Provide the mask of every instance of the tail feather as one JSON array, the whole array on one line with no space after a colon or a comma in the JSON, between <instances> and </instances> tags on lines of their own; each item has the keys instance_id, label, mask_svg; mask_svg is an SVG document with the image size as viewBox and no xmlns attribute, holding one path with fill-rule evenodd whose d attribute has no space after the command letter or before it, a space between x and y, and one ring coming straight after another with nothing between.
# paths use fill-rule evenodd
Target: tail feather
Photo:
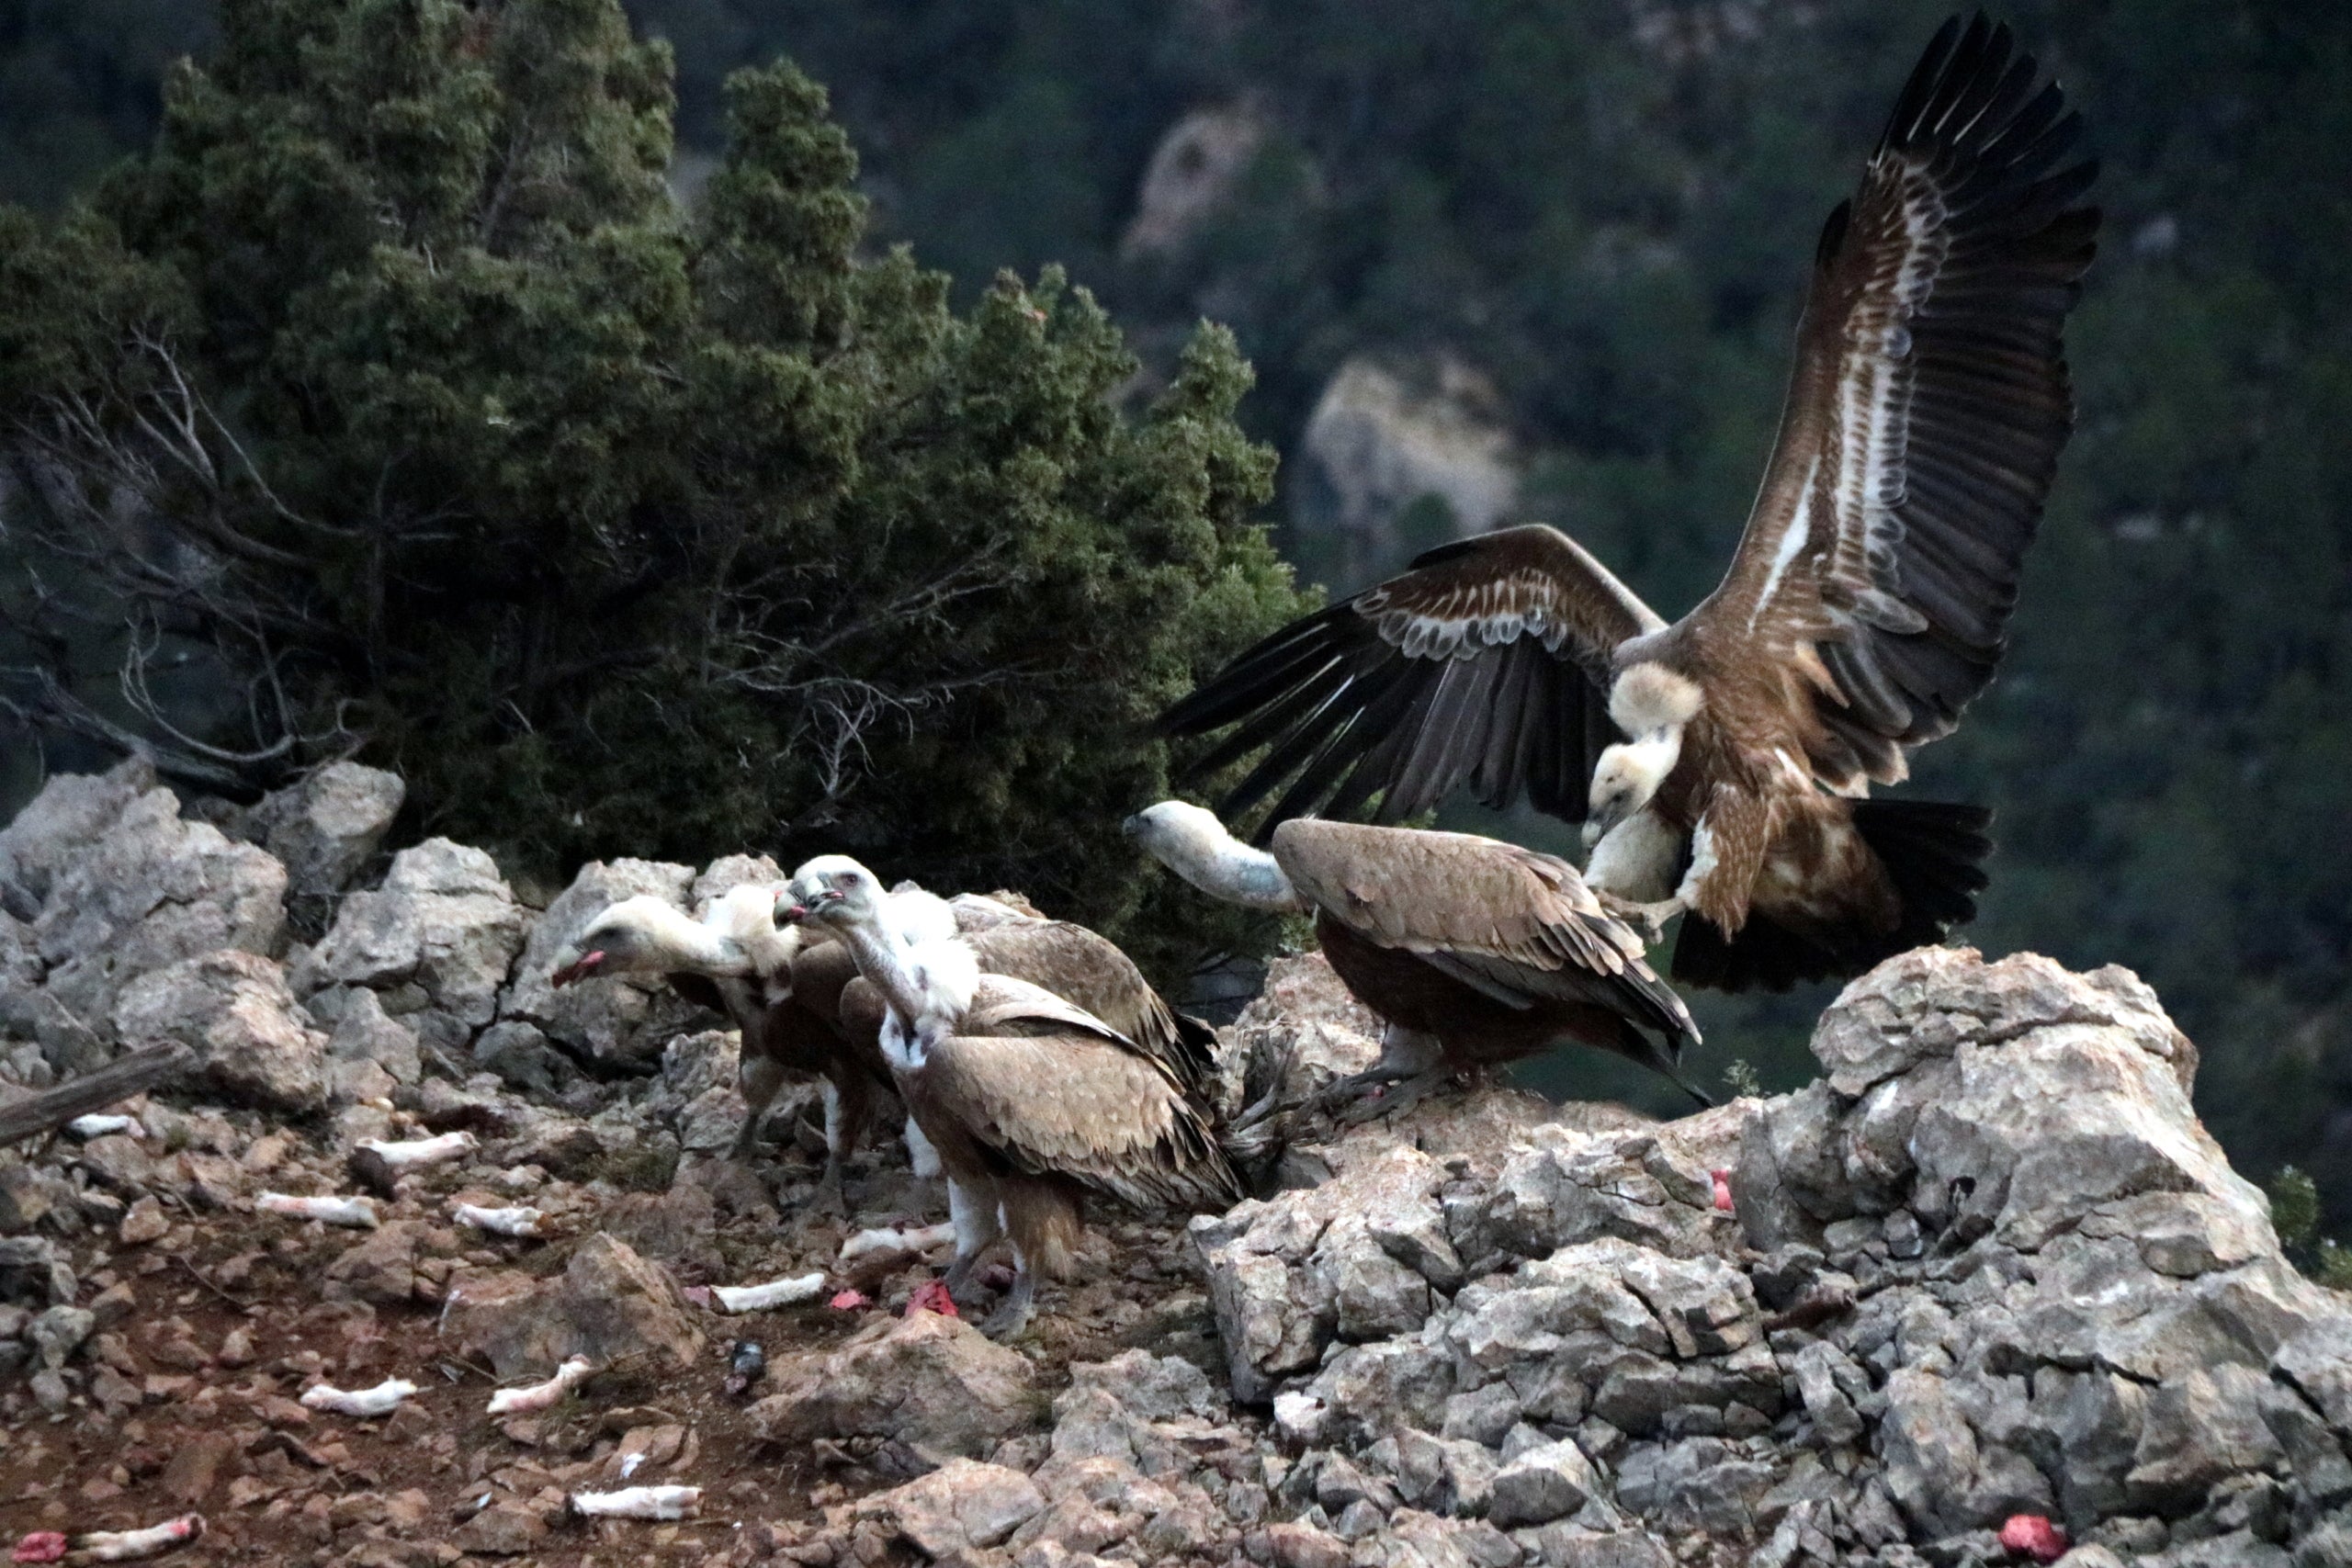
<instances>
[{"instance_id":1,"label":"tail feather","mask_svg":"<svg viewBox=\"0 0 2352 1568\"><path fill-rule=\"evenodd\" d=\"M1891 933L1804 931L1754 910L1736 936L1727 941L1705 920L1685 918L1678 936L1670 974L1676 982L1735 992L1758 988L1781 992L1801 982L1849 977L1896 953L1936 942L1976 915L1975 897L1988 883L1983 863L1991 852L1989 809L1969 804L1899 799L1862 799L1850 805L1854 827L1884 866L1900 899L1900 921Z\"/></svg>"}]
</instances>

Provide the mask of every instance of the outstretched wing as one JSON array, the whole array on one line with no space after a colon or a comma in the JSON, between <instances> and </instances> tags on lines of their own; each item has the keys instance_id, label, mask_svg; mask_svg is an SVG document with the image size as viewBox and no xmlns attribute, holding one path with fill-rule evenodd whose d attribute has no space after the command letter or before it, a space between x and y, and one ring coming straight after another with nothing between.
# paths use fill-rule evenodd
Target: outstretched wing
<instances>
[{"instance_id":1,"label":"outstretched wing","mask_svg":"<svg viewBox=\"0 0 2352 1568\"><path fill-rule=\"evenodd\" d=\"M1206 1209L1228 1207L1242 1191L1201 1105L1183 1094L1163 1065L1101 1033L1077 1029L1032 1034L975 1033L988 1024L976 1017L961 1032L933 1045L917 1091L927 1104L953 1115L978 1142L1024 1175L1059 1175L1140 1208Z\"/></svg>"},{"instance_id":2,"label":"outstretched wing","mask_svg":"<svg viewBox=\"0 0 2352 1568\"><path fill-rule=\"evenodd\" d=\"M1448 975L1510 1006L1525 1008L1544 998L1600 1005L1638 1025L1697 1043L1700 1033L1681 998L1647 965L1639 936L1603 909L1573 867L1555 857L1480 837L1300 819L1279 825L1272 850L1294 886L1317 908L1374 945L1412 953Z\"/></svg>"},{"instance_id":3,"label":"outstretched wing","mask_svg":"<svg viewBox=\"0 0 2352 1568\"><path fill-rule=\"evenodd\" d=\"M1604 710L1611 649L1665 623L1583 548L1554 528L1532 525L1495 532L1424 553L1408 572L1273 633L1161 716L1164 732L1187 735L1237 727L1185 772L1189 779L1211 775L1263 746L1267 756L1219 806L1229 821L1287 784L1258 832L1294 816L1352 817L1378 792L1377 821L1393 822L1431 807L1465 782L1482 801L1504 807L1523 794L1542 811L1579 820L1594 758L1615 737Z\"/></svg>"},{"instance_id":4,"label":"outstretched wing","mask_svg":"<svg viewBox=\"0 0 2352 1568\"><path fill-rule=\"evenodd\" d=\"M1813 705L1826 730L1812 760L1823 782L1841 790L1905 776L1904 749L1940 738L1993 676L2030 544L2073 420L2061 329L2094 250L2097 210L2075 205L2096 174L2088 161L2060 166L2080 130L2054 83L2035 89L2036 62L1980 15L1963 32L1956 17L1937 35L1906 85L1854 198L1831 214L1820 243L1780 435L1756 506L1724 581L1674 632L1710 666L1812 669Z\"/></svg>"}]
</instances>

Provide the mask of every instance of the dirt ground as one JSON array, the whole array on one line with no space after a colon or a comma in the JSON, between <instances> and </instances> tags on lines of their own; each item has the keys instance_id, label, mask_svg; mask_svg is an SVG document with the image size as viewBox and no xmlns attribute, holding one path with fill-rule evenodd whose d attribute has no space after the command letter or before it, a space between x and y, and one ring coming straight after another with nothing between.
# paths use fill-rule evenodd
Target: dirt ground
<instances>
[{"instance_id":1,"label":"dirt ground","mask_svg":"<svg viewBox=\"0 0 2352 1568\"><path fill-rule=\"evenodd\" d=\"M130 1529L198 1510L209 1533L167 1562L414 1565L492 1554L516 1563L747 1562L766 1557L769 1527L907 1479L922 1462L886 1445L815 1445L799 1452L762 1441L724 1384L736 1342L755 1341L769 1361L842 1339L882 1312L898 1312L933 1268L905 1260L876 1278L838 1266L839 1243L854 1228L944 1219L944 1201L910 1178L896 1153L868 1155L850 1180L851 1219L789 1218L812 1189L813 1162L791 1145L748 1168L710 1162L680 1171L666 1194L543 1178L523 1197L484 1187L492 1161L460 1163L404 1179L381 1215L446 1227L449 1201L464 1195L548 1209L548 1240L504 1239L448 1228L451 1246L420 1248L410 1300L386 1302L383 1282L329 1273L368 1233L168 1197L143 1226L94 1224L62 1244L99 1320L62 1414L42 1411L17 1380L0 1399L0 1519L11 1543L31 1530ZM844 1309L817 1303L740 1317L693 1308L709 1344L700 1364L684 1378L621 1363L594 1376L571 1401L543 1416L489 1417L484 1405L498 1380L436 1336L437 1296L469 1269L560 1272L578 1240L609 1228L668 1268L683 1286L754 1282L825 1269L828 1292L857 1287L873 1304ZM1096 1213L1078 1283L1047 1289L1018 1349L1038 1365L1046 1394L1068 1383L1067 1367L1143 1344L1222 1371L1204 1286L1179 1224ZM613 1462L624 1434L676 1427L628 1483L685 1483L705 1489L699 1517L680 1523L574 1520L560 1507L561 1494L621 1484ZM277 1161L266 1182L294 1191L351 1190L325 1154L290 1135L256 1130L240 1163ZM362 1420L305 1409L296 1398L314 1380L356 1391L397 1375L422 1390L388 1418ZM504 1531L516 1509L473 1517L502 1499L529 1504L545 1533Z\"/></svg>"}]
</instances>

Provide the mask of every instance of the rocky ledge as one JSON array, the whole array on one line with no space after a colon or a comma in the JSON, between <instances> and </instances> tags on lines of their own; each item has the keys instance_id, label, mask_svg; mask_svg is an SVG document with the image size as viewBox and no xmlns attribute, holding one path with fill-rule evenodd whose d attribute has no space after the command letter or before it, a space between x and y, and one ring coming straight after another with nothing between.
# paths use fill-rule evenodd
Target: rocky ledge
<instances>
[{"instance_id":1,"label":"rocky ledge","mask_svg":"<svg viewBox=\"0 0 2352 1568\"><path fill-rule=\"evenodd\" d=\"M540 909L481 851L438 840L383 855L399 781L347 766L261 808L195 818L135 763L99 778L62 778L0 835L0 1105L156 1039L185 1042L198 1066L177 1086L117 1108L133 1118L0 1156L0 1527L15 1534L135 1527L199 1507L211 1524L187 1560L411 1565L483 1558L865 1567L931 1561L1023 1568L1245 1562L1269 1568L1628 1568L1649 1564L2130 1562L2308 1568L2352 1560L2352 1310L2282 1259L2262 1194L2232 1172L2189 1108L2197 1055L2129 973L1922 949L1859 979L1819 1022L1815 1084L1668 1123L1488 1086L1287 1154L1277 1195L1191 1223L1099 1214L1079 1279L1046 1295L1036 1330L1013 1348L923 1309L922 1240L856 1234L938 1217L894 1150L862 1164L847 1224L804 1213L820 1140L785 1107L782 1143L748 1171L716 1157L735 1132L734 1037L665 994L615 983L551 992L546 958L606 900L648 892L690 908L774 864L596 863ZM1372 1057L1374 1023L1312 954L1284 959L1222 1043L1232 1086L1259 1051L1282 1051L1305 1088ZM677 1520L582 1519L581 1495L649 1483L697 1489ZM367 1196L372 1228L340 1229L255 1208L261 1191ZM492 1384L539 1381L576 1356L588 1381L538 1410L489 1411ZM803 1279L798 1304L729 1316L710 1286ZM390 1171L362 1143L463 1133L442 1163ZM320 1401L397 1377L419 1387L388 1414L355 1417ZM468 1230L458 1204L539 1210L534 1235Z\"/></svg>"}]
</instances>

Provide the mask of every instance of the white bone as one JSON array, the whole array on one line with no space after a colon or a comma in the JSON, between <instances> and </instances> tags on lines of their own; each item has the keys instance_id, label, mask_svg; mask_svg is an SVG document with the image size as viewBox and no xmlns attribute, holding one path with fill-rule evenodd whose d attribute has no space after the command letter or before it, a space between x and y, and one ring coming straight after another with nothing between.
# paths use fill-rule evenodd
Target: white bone
<instances>
[{"instance_id":1,"label":"white bone","mask_svg":"<svg viewBox=\"0 0 2352 1568\"><path fill-rule=\"evenodd\" d=\"M453 1159L479 1146L479 1140L470 1132L456 1131L435 1137L398 1142L372 1139L359 1141L357 1147L376 1154L395 1172L420 1169Z\"/></svg>"},{"instance_id":2,"label":"white bone","mask_svg":"<svg viewBox=\"0 0 2352 1568\"><path fill-rule=\"evenodd\" d=\"M456 1203L451 1210L451 1216L457 1223L491 1233L517 1237L537 1237L541 1234L538 1227L544 1215L541 1210L530 1207L487 1208L468 1203Z\"/></svg>"},{"instance_id":3,"label":"white bone","mask_svg":"<svg viewBox=\"0 0 2352 1568\"><path fill-rule=\"evenodd\" d=\"M501 1389L492 1393L486 1412L492 1416L539 1411L553 1406L594 1372L593 1364L583 1357L573 1357L560 1366L553 1377L541 1383L515 1389Z\"/></svg>"},{"instance_id":4,"label":"white bone","mask_svg":"<svg viewBox=\"0 0 2352 1568\"><path fill-rule=\"evenodd\" d=\"M684 1485L655 1485L634 1487L609 1493L575 1492L569 1498L574 1513L586 1517L611 1517L650 1520L678 1520L697 1513L702 1489Z\"/></svg>"},{"instance_id":5,"label":"white bone","mask_svg":"<svg viewBox=\"0 0 2352 1568\"><path fill-rule=\"evenodd\" d=\"M322 1383L312 1387L300 1395L300 1404L308 1408L364 1418L388 1414L418 1391L417 1384L394 1377L370 1389L348 1392Z\"/></svg>"},{"instance_id":6,"label":"white bone","mask_svg":"<svg viewBox=\"0 0 2352 1568\"><path fill-rule=\"evenodd\" d=\"M752 1286L740 1287L715 1287L711 1294L721 1310L733 1314L799 1303L815 1298L823 1292L825 1275L820 1271Z\"/></svg>"},{"instance_id":7,"label":"white bone","mask_svg":"<svg viewBox=\"0 0 2352 1568\"><path fill-rule=\"evenodd\" d=\"M266 1191L254 1200L255 1212L284 1214L353 1228L377 1229L379 1221L371 1202L364 1198L329 1197L301 1197Z\"/></svg>"},{"instance_id":8,"label":"white bone","mask_svg":"<svg viewBox=\"0 0 2352 1568\"><path fill-rule=\"evenodd\" d=\"M135 1117L126 1114L108 1114L92 1113L77 1117L66 1123L66 1130L79 1140L86 1141L112 1134L126 1134L135 1139L143 1139L148 1134Z\"/></svg>"},{"instance_id":9,"label":"white bone","mask_svg":"<svg viewBox=\"0 0 2352 1568\"><path fill-rule=\"evenodd\" d=\"M73 1544L81 1561L102 1562L130 1561L153 1556L200 1539L207 1529L202 1515L191 1513L147 1529L134 1530L89 1532L74 1537Z\"/></svg>"},{"instance_id":10,"label":"white bone","mask_svg":"<svg viewBox=\"0 0 2352 1568\"><path fill-rule=\"evenodd\" d=\"M913 1229L881 1227L863 1230L844 1240L839 1252L840 1262L848 1263L871 1254L892 1252L924 1253L954 1245L956 1229L952 1223Z\"/></svg>"}]
</instances>

